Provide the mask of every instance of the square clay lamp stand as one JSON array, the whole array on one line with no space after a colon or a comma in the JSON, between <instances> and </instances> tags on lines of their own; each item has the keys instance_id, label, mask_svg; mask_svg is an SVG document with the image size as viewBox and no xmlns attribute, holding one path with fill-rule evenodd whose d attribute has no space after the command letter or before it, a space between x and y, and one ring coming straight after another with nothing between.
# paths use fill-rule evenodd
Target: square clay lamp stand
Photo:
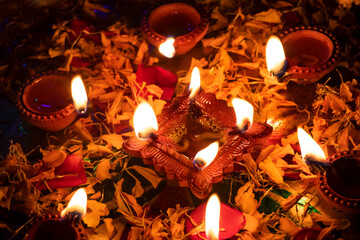
<instances>
[{"instance_id":1,"label":"square clay lamp stand","mask_svg":"<svg viewBox=\"0 0 360 240\"><path fill-rule=\"evenodd\" d=\"M260 123L254 122L250 128L244 132L234 129L236 119L234 109L227 106L226 100L218 100L213 93L200 92L195 98L194 102L190 103L189 97L185 96L174 98L170 106L164 108L161 114L157 118L159 127L158 136L154 138L146 140L141 140L136 137L132 137L125 141L123 146L125 151L130 155L142 158L145 164L153 164L156 171L161 172L165 172L168 179L176 179L181 187L189 187L191 191L197 198L202 199L206 198L211 191L213 184L223 180L223 174L234 171L234 161L245 153L251 151L254 142L271 134L273 128L265 123ZM214 141L219 141L220 145L218 153L213 161L205 169L199 169L195 167L192 160L196 153L207 146Z\"/></svg>"},{"instance_id":2,"label":"square clay lamp stand","mask_svg":"<svg viewBox=\"0 0 360 240\"><path fill-rule=\"evenodd\" d=\"M70 125L75 119L77 115L73 102L70 90L71 82L73 76L66 72L51 72L53 73L40 74L33 77L33 79L27 81L20 89L18 93L16 102L17 108L24 120L30 124L47 131L58 131L63 129Z\"/></svg>"},{"instance_id":3,"label":"square clay lamp stand","mask_svg":"<svg viewBox=\"0 0 360 240\"><path fill-rule=\"evenodd\" d=\"M284 31L279 34L279 38L281 39L289 66L286 72L286 78L297 79L295 82L307 84L313 83L317 81L327 74L334 70L338 61L340 52L340 47L338 42L334 35L323 29L315 27L309 27L302 26L289 29Z\"/></svg>"},{"instance_id":4,"label":"square clay lamp stand","mask_svg":"<svg viewBox=\"0 0 360 240\"><path fill-rule=\"evenodd\" d=\"M167 38L171 36L175 38L174 46L176 55L181 55L191 50L205 35L209 25L209 21L207 15L199 5L192 5L181 2L174 2L170 3L166 3L161 5L156 5L154 8L148 9L144 12L141 24L143 33L146 40L151 44L158 48Z\"/></svg>"}]
</instances>

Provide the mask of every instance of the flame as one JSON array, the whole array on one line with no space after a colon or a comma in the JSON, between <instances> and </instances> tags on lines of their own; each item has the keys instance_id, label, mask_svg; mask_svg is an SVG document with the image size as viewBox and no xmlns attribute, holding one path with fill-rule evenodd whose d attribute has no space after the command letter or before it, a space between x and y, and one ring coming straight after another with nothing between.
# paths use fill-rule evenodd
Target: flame
<instances>
[{"instance_id":1,"label":"flame","mask_svg":"<svg viewBox=\"0 0 360 240\"><path fill-rule=\"evenodd\" d=\"M190 93L189 98L192 99L194 98L198 91L199 91L201 82L200 81L200 73L198 67L194 67L191 76L191 80L189 88L190 89Z\"/></svg>"},{"instance_id":2,"label":"flame","mask_svg":"<svg viewBox=\"0 0 360 240\"><path fill-rule=\"evenodd\" d=\"M81 113L85 113L87 109L87 105L88 101L87 95L84 84L81 77L79 76L75 76L77 77L74 77L71 83L71 90L72 96L74 103L76 111L81 114Z\"/></svg>"},{"instance_id":3,"label":"flame","mask_svg":"<svg viewBox=\"0 0 360 240\"><path fill-rule=\"evenodd\" d=\"M284 50L281 42L279 38L275 36L271 36L268 41L266 47L266 56L267 68L269 72L275 75L276 75L283 70L286 60Z\"/></svg>"},{"instance_id":4,"label":"flame","mask_svg":"<svg viewBox=\"0 0 360 240\"><path fill-rule=\"evenodd\" d=\"M207 240L208 239L214 240L219 239L220 211L220 201L217 195L216 194L212 194L208 201L206 206L205 219L205 226Z\"/></svg>"},{"instance_id":5,"label":"flame","mask_svg":"<svg viewBox=\"0 0 360 240\"><path fill-rule=\"evenodd\" d=\"M146 102L141 102L137 107L134 113L133 121L135 133L138 138L141 139L146 139L150 137L152 133L153 133L158 130L158 125L157 121L156 116L151 106Z\"/></svg>"},{"instance_id":6,"label":"flame","mask_svg":"<svg viewBox=\"0 0 360 240\"><path fill-rule=\"evenodd\" d=\"M248 129L251 125L253 122L253 117L254 109L252 105L248 102L244 100L238 98L234 98L232 101L232 104L234 108L236 116L236 124L238 128L242 131Z\"/></svg>"},{"instance_id":7,"label":"flame","mask_svg":"<svg viewBox=\"0 0 360 240\"><path fill-rule=\"evenodd\" d=\"M215 158L217 154L219 148L219 144L217 141L210 144L210 145L203 149L198 152L195 156L193 162L196 167L200 169L203 169L207 167Z\"/></svg>"},{"instance_id":8,"label":"flame","mask_svg":"<svg viewBox=\"0 0 360 240\"><path fill-rule=\"evenodd\" d=\"M159 48L159 52L161 53L168 58L172 58L175 54L175 50L174 45L175 39L172 37L168 37L165 41L165 42L160 45Z\"/></svg>"},{"instance_id":9,"label":"flame","mask_svg":"<svg viewBox=\"0 0 360 240\"><path fill-rule=\"evenodd\" d=\"M300 127L298 127L297 131L299 143L301 151L302 158L305 160L308 158L322 162L326 160L325 154L324 152L319 145L315 142L313 138Z\"/></svg>"},{"instance_id":10,"label":"flame","mask_svg":"<svg viewBox=\"0 0 360 240\"><path fill-rule=\"evenodd\" d=\"M87 195L84 189L85 188L81 188L77 190L71 199L68 205L61 213L61 218L66 218L67 216L74 217L75 215L79 217L80 220L86 213L87 203Z\"/></svg>"}]
</instances>

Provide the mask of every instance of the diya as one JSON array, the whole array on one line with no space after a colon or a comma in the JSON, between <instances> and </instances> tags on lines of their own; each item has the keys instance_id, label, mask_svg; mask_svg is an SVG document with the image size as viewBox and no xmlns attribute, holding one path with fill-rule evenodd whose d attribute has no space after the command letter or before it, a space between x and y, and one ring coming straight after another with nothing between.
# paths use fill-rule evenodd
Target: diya
<instances>
[{"instance_id":1,"label":"diya","mask_svg":"<svg viewBox=\"0 0 360 240\"><path fill-rule=\"evenodd\" d=\"M222 181L224 174L233 171L234 165L234 161L241 158L243 154L252 150L253 144L259 139L268 136L272 132L272 128L265 123L260 123L254 122L248 130L239 130L236 126L236 117L234 109L228 106L226 101L217 99L215 94L209 93L202 91L193 97L183 96L174 98L169 106L164 108L161 114L153 120L155 127L149 127L143 132L137 130L136 121L141 125L147 124L151 121L148 116L143 116L136 120L136 110L134 116L134 123L135 131L137 136L127 139L123 145L125 151L130 155L142 158L145 164L153 164L156 171L161 172L165 172L168 179L174 179L178 181L180 186L189 187L193 194L197 197L201 199L205 198L210 193L213 184ZM210 163L203 159L203 164L193 160L198 152L215 141L219 141L219 148L217 154L213 154L213 159Z\"/></svg>"},{"instance_id":2,"label":"diya","mask_svg":"<svg viewBox=\"0 0 360 240\"><path fill-rule=\"evenodd\" d=\"M311 168L316 170L318 175L318 189L320 201L319 202L319 206L314 206L336 218L342 218L346 216L355 216L360 214L360 151L345 151L334 154L327 159L326 158L324 153L320 147L305 131L298 127L298 136L302 155L307 164L309 164Z\"/></svg>"},{"instance_id":3,"label":"diya","mask_svg":"<svg viewBox=\"0 0 360 240\"><path fill-rule=\"evenodd\" d=\"M205 35L209 25L209 21L207 16L203 9L198 5L192 5L182 2L173 2L155 6L154 8L145 10L143 15L141 24L143 33L146 40L151 44L158 48L163 43L170 37L174 38L173 45L175 49L175 55L180 55L185 53L192 49Z\"/></svg>"},{"instance_id":4,"label":"diya","mask_svg":"<svg viewBox=\"0 0 360 240\"><path fill-rule=\"evenodd\" d=\"M286 72L288 78L295 79L300 83L312 83L317 81L327 74L334 70L338 61L340 53L340 46L335 36L326 30L316 27L304 26L287 29L279 34L285 53L288 64Z\"/></svg>"},{"instance_id":5,"label":"diya","mask_svg":"<svg viewBox=\"0 0 360 240\"><path fill-rule=\"evenodd\" d=\"M189 239L193 240L208 239L230 239L244 227L246 223L245 217L239 210L232 208L224 203L221 203L216 194L212 194L208 201L201 204L190 213L190 217L186 219L185 226L185 232L189 234ZM205 222L205 231L193 232L193 234L190 234L197 225L199 225L203 222Z\"/></svg>"},{"instance_id":6,"label":"diya","mask_svg":"<svg viewBox=\"0 0 360 240\"><path fill-rule=\"evenodd\" d=\"M360 213L360 151L344 151L332 155L329 159L330 167L320 174L318 185L318 187L321 199L328 205L327 209L331 211L331 215L341 217L345 215L350 216L358 216Z\"/></svg>"},{"instance_id":7,"label":"diya","mask_svg":"<svg viewBox=\"0 0 360 240\"><path fill-rule=\"evenodd\" d=\"M77 115L72 99L70 88L72 77L70 73L57 71L44 74L39 74L33 77L33 79L29 80L21 87L19 92L18 92L16 104L22 118L30 124L47 131L58 131L65 128L73 122Z\"/></svg>"},{"instance_id":8,"label":"diya","mask_svg":"<svg viewBox=\"0 0 360 240\"><path fill-rule=\"evenodd\" d=\"M24 239L27 240L41 240L45 239L58 240L86 240L87 236L85 230L83 226L80 222L81 218L85 215L86 211L86 207L87 197L86 193L84 189L78 189L75 193L71 199L67 207L61 213L61 217L57 214L51 214L42 216L35 219L27 229Z\"/></svg>"}]
</instances>

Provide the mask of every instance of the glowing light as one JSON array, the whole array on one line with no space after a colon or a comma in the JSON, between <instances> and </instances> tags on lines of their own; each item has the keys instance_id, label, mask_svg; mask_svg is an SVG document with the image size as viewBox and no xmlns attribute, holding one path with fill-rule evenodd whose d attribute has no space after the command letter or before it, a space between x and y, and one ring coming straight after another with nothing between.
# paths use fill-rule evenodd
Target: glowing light
<instances>
[{"instance_id":1,"label":"glowing light","mask_svg":"<svg viewBox=\"0 0 360 240\"><path fill-rule=\"evenodd\" d=\"M81 188L77 190L71 199L68 205L61 213L61 218L73 218L76 216L80 219L86 214L87 202L87 195L84 189L85 188Z\"/></svg>"},{"instance_id":2,"label":"glowing light","mask_svg":"<svg viewBox=\"0 0 360 240\"><path fill-rule=\"evenodd\" d=\"M233 105L236 116L236 124L238 128L242 131L248 129L251 125L253 122L253 117L254 109L252 105L248 102L244 100L238 98L234 98L232 101L232 105Z\"/></svg>"},{"instance_id":3,"label":"glowing light","mask_svg":"<svg viewBox=\"0 0 360 240\"><path fill-rule=\"evenodd\" d=\"M219 144L218 142L214 142L210 144L210 145L203 149L198 152L195 156L193 162L196 167L200 169L203 169L207 167L215 158L217 154L219 148Z\"/></svg>"},{"instance_id":4,"label":"glowing light","mask_svg":"<svg viewBox=\"0 0 360 240\"><path fill-rule=\"evenodd\" d=\"M72 96L74 103L76 111L81 114L86 112L87 108L88 100L87 95L84 84L80 76L75 76L77 77L74 77L71 83L71 90Z\"/></svg>"},{"instance_id":5,"label":"glowing light","mask_svg":"<svg viewBox=\"0 0 360 240\"><path fill-rule=\"evenodd\" d=\"M154 132L158 130L158 125L157 121L156 116L151 106L146 102L141 102L137 107L135 111L133 121L135 133L138 138L143 140L149 138Z\"/></svg>"},{"instance_id":6,"label":"glowing light","mask_svg":"<svg viewBox=\"0 0 360 240\"><path fill-rule=\"evenodd\" d=\"M324 152L318 144L314 141L312 137L301 128L299 127L297 130L298 138L301 151L302 158L306 161L306 159L316 160L314 161L322 162L326 160L326 157Z\"/></svg>"},{"instance_id":7,"label":"glowing light","mask_svg":"<svg viewBox=\"0 0 360 240\"><path fill-rule=\"evenodd\" d=\"M168 37L165 41L165 42L160 45L159 48L159 52L163 54L165 56L169 58L172 58L175 54L175 50L174 45L175 39L172 37Z\"/></svg>"},{"instance_id":8,"label":"glowing light","mask_svg":"<svg viewBox=\"0 0 360 240\"><path fill-rule=\"evenodd\" d=\"M206 235L207 239L214 240L215 240L219 239L219 235L220 215L220 201L217 195L213 194L209 199L207 203L205 215L205 225Z\"/></svg>"},{"instance_id":9,"label":"glowing light","mask_svg":"<svg viewBox=\"0 0 360 240\"><path fill-rule=\"evenodd\" d=\"M189 98L194 100L195 96L200 89L201 80L200 76L200 72L198 68L199 67L194 67L194 68L191 75L191 80L189 88L190 89L190 93Z\"/></svg>"},{"instance_id":10,"label":"glowing light","mask_svg":"<svg viewBox=\"0 0 360 240\"><path fill-rule=\"evenodd\" d=\"M267 68L270 73L275 76L282 75L285 73L284 68L286 64L286 60L284 50L281 42L279 38L275 36L271 36L268 41L266 47L266 56Z\"/></svg>"}]
</instances>

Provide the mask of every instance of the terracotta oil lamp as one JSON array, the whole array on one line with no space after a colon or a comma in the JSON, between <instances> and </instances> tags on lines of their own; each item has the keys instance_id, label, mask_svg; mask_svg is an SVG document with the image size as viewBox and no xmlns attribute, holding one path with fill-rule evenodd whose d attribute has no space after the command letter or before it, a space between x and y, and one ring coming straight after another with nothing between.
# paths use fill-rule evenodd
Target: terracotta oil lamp
<instances>
[{"instance_id":1,"label":"terracotta oil lamp","mask_svg":"<svg viewBox=\"0 0 360 240\"><path fill-rule=\"evenodd\" d=\"M153 164L157 172L165 172L168 178L177 180L180 186L189 187L193 194L200 199L207 197L211 190L213 184L222 181L224 174L234 171L234 162L245 153L251 150L254 142L263 137L270 135L272 129L268 124L254 122L249 128L249 124L245 124L248 129L239 129L236 125L236 118L234 108L227 106L227 101L216 99L215 94L202 91L192 97L192 94L174 98L171 104L163 109L162 113L156 118L154 113L151 122L148 116L142 116L139 120L135 120L137 110L134 115L134 122L135 130L137 136L131 138L124 142L123 148L128 154L142 158L145 164ZM211 152L209 158L214 158L211 162L203 157L196 158L197 153L216 141L220 142L217 154ZM154 124L147 127L143 126L141 131L137 130L136 121L140 124L152 122Z\"/></svg>"},{"instance_id":2,"label":"terracotta oil lamp","mask_svg":"<svg viewBox=\"0 0 360 240\"><path fill-rule=\"evenodd\" d=\"M83 226L79 220L85 215L86 211L86 206L87 198L86 193L84 189L79 189L74 195L70 201L67 208L62 211L60 216L57 214L51 214L42 216L35 219L28 228L25 234L24 240L40 240L44 239L61 240L65 239L70 240L87 240L87 235Z\"/></svg>"},{"instance_id":3,"label":"terracotta oil lamp","mask_svg":"<svg viewBox=\"0 0 360 240\"><path fill-rule=\"evenodd\" d=\"M170 37L173 37L174 41L172 43L175 49L175 54L180 55L185 53L192 49L206 34L209 24L208 17L201 7L197 5L192 5L182 2L173 2L159 5L151 9L148 9L144 12L141 25L144 36L148 42L158 48L163 43Z\"/></svg>"},{"instance_id":4,"label":"terracotta oil lamp","mask_svg":"<svg viewBox=\"0 0 360 240\"><path fill-rule=\"evenodd\" d=\"M319 193L324 201L331 206L332 215L343 216L343 214L350 216L359 216L360 212L360 151L343 151L345 152L340 152L333 155L329 158L330 168L320 174L319 183Z\"/></svg>"},{"instance_id":5,"label":"terracotta oil lamp","mask_svg":"<svg viewBox=\"0 0 360 240\"><path fill-rule=\"evenodd\" d=\"M303 157L310 166L314 166L317 171L318 177L318 190L320 199L319 206L314 206L335 218L342 218L346 216L352 217L360 215L360 151L344 151L335 154L326 159L326 158L319 145L313 140L303 138L301 131L298 130L298 136ZM306 146L304 141L309 143ZM315 149L321 150L321 152Z\"/></svg>"},{"instance_id":6,"label":"terracotta oil lamp","mask_svg":"<svg viewBox=\"0 0 360 240\"><path fill-rule=\"evenodd\" d=\"M70 88L72 77L69 73L63 72L53 72L51 73L41 74L34 76L35 77L25 83L18 93L16 105L23 119L30 124L47 131L58 131L65 128L73 122L77 115L72 99Z\"/></svg>"},{"instance_id":7,"label":"terracotta oil lamp","mask_svg":"<svg viewBox=\"0 0 360 240\"><path fill-rule=\"evenodd\" d=\"M282 32L279 35L284 48L286 58L288 62L287 73L289 78L296 79L301 83L312 83L317 81L327 74L334 70L338 61L340 53L340 46L335 36L326 30L316 27L306 26L302 26L289 29Z\"/></svg>"}]
</instances>

